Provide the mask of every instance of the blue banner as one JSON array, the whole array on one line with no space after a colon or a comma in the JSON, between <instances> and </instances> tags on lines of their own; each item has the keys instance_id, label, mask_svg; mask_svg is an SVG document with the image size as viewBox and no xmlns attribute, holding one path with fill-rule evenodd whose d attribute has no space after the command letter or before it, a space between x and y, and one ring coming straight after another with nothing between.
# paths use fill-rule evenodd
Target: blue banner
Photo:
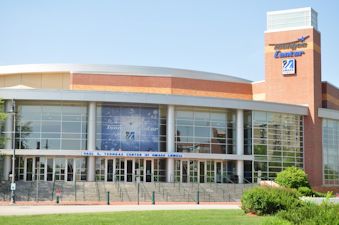
<instances>
[{"instance_id":1,"label":"blue banner","mask_svg":"<svg viewBox=\"0 0 339 225\"><path fill-rule=\"evenodd\" d=\"M130 107L108 106L102 106L102 121L101 134L102 132L101 150L128 151L159 151L159 109L155 107L146 107L142 108L138 107Z\"/></svg>"}]
</instances>

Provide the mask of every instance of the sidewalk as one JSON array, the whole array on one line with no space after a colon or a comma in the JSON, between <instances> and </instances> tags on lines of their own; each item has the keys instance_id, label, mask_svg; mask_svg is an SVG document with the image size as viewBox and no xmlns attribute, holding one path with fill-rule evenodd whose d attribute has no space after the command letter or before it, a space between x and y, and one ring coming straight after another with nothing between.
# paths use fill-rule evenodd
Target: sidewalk
<instances>
[{"instance_id":1,"label":"sidewalk","mask_svg":"<svg viewBox=\"0 0 339 225\"><path fill-rule=\"evenodd\" d=\"M139 205L133 204L95 205L26 205L22 204L14 205L0 205L0 216L21 215L30 215L53 214L82 213L109 212L136 211L164 210L188 210L211 209L240 209L240 203L222 204L204 204L180 203L163 204L153 205L148 203Z\"/></svg>"}]
</instances>

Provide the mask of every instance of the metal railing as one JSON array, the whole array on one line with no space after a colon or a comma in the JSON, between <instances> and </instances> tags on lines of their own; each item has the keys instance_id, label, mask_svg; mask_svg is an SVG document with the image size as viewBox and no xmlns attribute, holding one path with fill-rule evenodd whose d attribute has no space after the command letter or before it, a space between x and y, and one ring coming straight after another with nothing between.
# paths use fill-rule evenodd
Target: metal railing
<instances>
[{"instance_id":1,"label":"metal railing","mask_svg":"<svg viewBox=\"0 0 339 225\"><path fill-rule=\"evenodd\" d=\"M105 202L109 195L110 202L153 202L155 196L155 202L218 202L239 201L244 190L254 185L245 179L243 184L229 183L183 183L173 182L169 183L155 182L139 182L139 192L137 182L90 182L74 181L70 182L56 181L51 182L45 181L39 181L39 186L34 182L20 182L17 186L18 190L17 192L19 201L56 201L56 194L57 190L61 192L60 201L72 201ZM8 200L8 190L4 188L0 188L1 193L0 200ZM33 195L34 193L39 193L34 199Z\"/></svg>"}]
</instances>

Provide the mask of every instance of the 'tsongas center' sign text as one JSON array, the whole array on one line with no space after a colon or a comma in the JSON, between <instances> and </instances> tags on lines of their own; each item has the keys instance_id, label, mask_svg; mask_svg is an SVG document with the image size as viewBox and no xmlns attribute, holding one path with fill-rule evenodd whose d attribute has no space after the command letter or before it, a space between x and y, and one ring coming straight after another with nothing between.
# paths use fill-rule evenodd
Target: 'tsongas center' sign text
<instances>
[{"instance_id":1,"label":"'tsongas center' sign text","mask_svg":"<svg viewBox=\"0 0 339 225\"><path fill-rule=\"evenodd\" d=\"M273 44L269 44L270 46L274 46L275 53L274 54L274 58L280 58L293 57L297 57L301 56L306 53L305 52L301 50L297 50L300 48L305 48L307 47L307 43L304 41L310 36L302 36L295 41L286 43ZM283 52L282 50L286 50L287 49L292 51Z\"/></svg>"}]
</instances>

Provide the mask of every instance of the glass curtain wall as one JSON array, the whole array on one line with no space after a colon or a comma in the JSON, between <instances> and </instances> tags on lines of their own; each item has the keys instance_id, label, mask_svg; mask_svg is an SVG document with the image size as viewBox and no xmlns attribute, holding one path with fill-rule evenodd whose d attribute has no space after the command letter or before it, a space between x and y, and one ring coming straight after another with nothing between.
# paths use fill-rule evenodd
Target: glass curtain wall
<instances>
[{"instance_id":1,"label":"glass curtain wall","mask_svg":"<svg viewBox=\"0 0 339 225\"><path fill-rule=\"evenodd\" d=\"M288 114L257 111L253 111L253 118L252 122L253 130L253 142L254 164L254 181L256 182L258 175L264 179L274 179L277 173L288 167L293 166L303 168L303 117L298 115Z\"/></svg>"},{"instance_id":2,"label":"glass curtain wall","mask_svg":"<svg viewBox=\"0 0 339 225\"><path fill-rule=\"evenodd\" d=\"M247 155L252 155L252 112L250 111L244 111L244 154Z\"/></svg>"},{"instance_id":3,"label":"glass curtain wall","mask_svg":"<svg viewBox=\"0 0 339 225\"><path fill-rule=\"evenodd\" d=\"M323 139L323 168L324 184L329 185L339 185L339 120L323 119L322 124L323 136L322 141Z\"/></svg>"},{"instance_id":4,"label":"glass curtain wall","mask_svg":"<svg viewBox=\"0 0 339 225\"><path fill-rule=\"evenodd\" d=\"M178 107L175 112L176 124L176 151L179 152L203 153L224 154L236 154L236 116L234 110L207 109L201 108L184 108Z\"/></svg>"},{"instance_id":5,"label":"glass curtain wall","mask_svg":"<svg viewBox=\"0 0 339 225\"><path fill-rule=\"evenodd\" d=\"M17 112L16 135L16 149L31 149L74 150L86 150L87 128L87 106L79 103L66 103L58 102L54 103L48 102L18 102L17 105L18 114Z\"/></svg>"}]
</instances>

